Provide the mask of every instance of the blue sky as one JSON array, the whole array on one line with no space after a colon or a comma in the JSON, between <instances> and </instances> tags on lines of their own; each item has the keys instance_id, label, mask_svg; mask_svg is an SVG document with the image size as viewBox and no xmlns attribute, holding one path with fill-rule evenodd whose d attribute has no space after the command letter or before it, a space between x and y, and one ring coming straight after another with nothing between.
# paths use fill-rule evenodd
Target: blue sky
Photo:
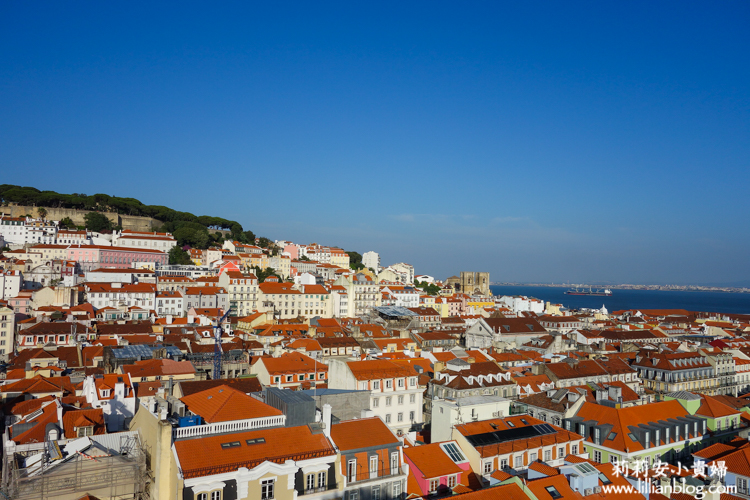
<instances>
[{"instance_id":1,"label":"blue sky","mask_svg":"<svg viewBox=\"0 0 750 500\"><path fill-rule=\"evenodd\" d=\"M750 3L641 2L389 3L362 5L355 3L150 3L4 2L0 14L0 181L65 192L106 193L240 221L245 227L270 238L338 245L350 250L380 252L384 264L407 260L420 272L443 278L463 270L490 271L493 281L601 281L659 283L718 283L750 280L750 204L747 193L750 182Z\"/></svg>"}]
</instances>

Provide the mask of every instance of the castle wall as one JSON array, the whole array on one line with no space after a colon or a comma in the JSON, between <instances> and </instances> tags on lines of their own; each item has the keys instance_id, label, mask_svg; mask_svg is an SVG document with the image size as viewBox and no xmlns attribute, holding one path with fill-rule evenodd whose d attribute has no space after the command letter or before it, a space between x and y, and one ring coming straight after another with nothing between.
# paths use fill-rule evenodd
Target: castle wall
<instances>
[{"instance_id":1,"label":"castle wall","mask_svg":"<svg viewBox=\"0 0 750 500\"><path fill-rule=\"evenodd\" d=\"M112 212L100 212L104 215L115 225L119 225L124 229L128 229L136 231L152 231L154 227L157 227L161 225L160 221L152 218L119 214ZM68 217L77 225L85 225L84 216L92 211L66 208L54 208L44 207L47 212L46 218L49 220L61 220ZM28 214L34 217L39 217L37 210L40 207L13 205L5 207L0 207L0 211L13 217L20 217Z\"/></svg>"}]
</instances>

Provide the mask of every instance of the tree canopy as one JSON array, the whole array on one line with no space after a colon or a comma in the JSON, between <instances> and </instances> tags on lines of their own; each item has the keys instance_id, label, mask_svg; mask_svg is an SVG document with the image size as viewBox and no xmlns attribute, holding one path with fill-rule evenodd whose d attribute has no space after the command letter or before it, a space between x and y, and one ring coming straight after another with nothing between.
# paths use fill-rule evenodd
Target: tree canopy
<instances>
[{"instance_id":1,"label":"tree canopy","mask_svg":"<svg viewBox=\"0 0 750 500\"><path fill-rule=\"evenodd\" d=\"M204 215L199 216L186 212L177 211L168 207L156 205L146 205L134 198L125 198L101 194L88 195L80 193L62 194L52 191L42 191L37 188L4 184L0 186L0 203L6 205L10 203L40 207L55 208L66 208L104 212L113 212L123 215L150 217L163 223L158 229L172 233L180 246L189 245L193 247L206 249L209 245L222 243L225 237L219 233L212 233L213 230L231 231L228 236L243 243L255 244L255 234L251 231L245 231L239 222L217 217ZM101 230L90 227L87 220L87 228L96 231ZM99 217L94 219L105 225Z\"/></svg>"},{"instance_id":2,"label":"tree canopy","mask_svg":"<svg viewBox=\"0 0 750 500\"><path fill-rule=\"evenodd\" d=\"M194 265L188 253L179 246L174 246L169 252L169 265Z\"/></svg>"},{"instance_id":3,"label":"tree canopy","mask_svg":"<svg viewBox=\"0 0 750 500\"><path fill-rule=\"evenodd\" d=\"M104 215L98 212L88 212L84 217L86 228L91 231L100 232L107 231L111 231L113 227L111 221Z\"/></svg>"},{"instance_id":4,"label":"tree canopy","mask_svg":"<svg viewBox=\"0 0 750 500\"><path fill-rule=\"evenodd\" d=\"M425 281L421 282L417 280L414 281L414 286L423 290L426 294L431 295L438 295L440 291L440 287L438 285L429 283Z\"/></svg>"}]
</instances>

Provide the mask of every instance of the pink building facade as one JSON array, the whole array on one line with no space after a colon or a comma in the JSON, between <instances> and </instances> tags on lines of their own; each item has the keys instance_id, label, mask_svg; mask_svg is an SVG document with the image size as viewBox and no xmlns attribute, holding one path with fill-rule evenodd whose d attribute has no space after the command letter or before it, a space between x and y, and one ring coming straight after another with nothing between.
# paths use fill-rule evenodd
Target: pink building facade
<instances>
[{"instance_id":1,"label":"pink building facade","mask_svg":"<svg viewBox=\"0 0 750 500\"><path fill-rule=\"evenodd\" d=\"M141 262L154 263L160 265L168 265L168 254L164 252L153 250L123 247L113 247L90 245L76 245L68 247L68 260L73 260L78 262L82 270L85 271L101 267L108 268L133 268L136 263Z\"/></svg>"}]
</instances>

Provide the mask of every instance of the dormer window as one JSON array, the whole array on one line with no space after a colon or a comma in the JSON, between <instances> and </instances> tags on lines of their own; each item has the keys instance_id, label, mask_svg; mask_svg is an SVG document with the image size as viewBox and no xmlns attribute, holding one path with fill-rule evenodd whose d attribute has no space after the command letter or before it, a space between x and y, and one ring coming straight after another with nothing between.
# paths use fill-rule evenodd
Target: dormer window
<instances>
[{"instance_id":1,"label":"dormer window","mask_svg":"<svg viewBox=\"0 0 750 500\"><path fill-rule=\"evenodd\" d=\"M110 390L108 389L102 389L101 391L100 389L101 396L102 398L106 398L110 397Z\"/></svg>"},{"instance_id":2,"label":"dormer window","mask_svg":"<svg viewBox=\"0 0 750 500\"><path fill-rule=\"evenodd\" d=\"M77 437L93 436L93 426L85 426L83 427L79 427L76 429Z\"/></svg>"}]
</instances>

